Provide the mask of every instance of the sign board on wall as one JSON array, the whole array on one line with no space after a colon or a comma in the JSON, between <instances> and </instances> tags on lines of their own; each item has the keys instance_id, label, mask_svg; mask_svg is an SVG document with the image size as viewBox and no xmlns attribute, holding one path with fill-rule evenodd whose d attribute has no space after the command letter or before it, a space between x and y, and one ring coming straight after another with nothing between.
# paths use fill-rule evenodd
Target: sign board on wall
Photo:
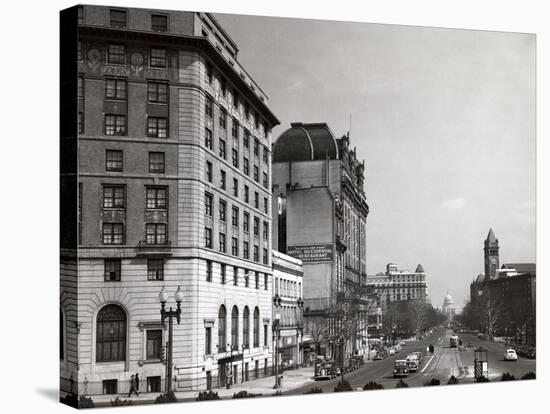
<instances>
[{"instance_id":1,"label":"sign board on wall","mask_svg":"<svg viewBox=\"0 0 550 414\"><path fill-rule=\"evenodd\" d=\"M287 251L288 255L296 258L302 260L304 263L313 262L333 261L333 244L315 244L313 245L288 246Z\"/></svg>"}]
</instances>

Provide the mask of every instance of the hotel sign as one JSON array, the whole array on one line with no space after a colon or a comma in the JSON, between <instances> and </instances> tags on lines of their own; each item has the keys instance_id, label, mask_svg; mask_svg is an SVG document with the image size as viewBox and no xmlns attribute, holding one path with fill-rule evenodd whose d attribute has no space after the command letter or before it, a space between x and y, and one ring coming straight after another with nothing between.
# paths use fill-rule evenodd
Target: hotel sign
<instances>
[{"instance_id":1,"label":"hotel sign","mask_svg":"<svg viewBox=\"0 0 550 414\"><path fill-rule=\"evenodd\" d=\"M314 245L288 246L287 251L288 255L296 258L302 260L304 263L313 262L333 261L333 244L316 244Z\"/></svg>"}]
</instances>

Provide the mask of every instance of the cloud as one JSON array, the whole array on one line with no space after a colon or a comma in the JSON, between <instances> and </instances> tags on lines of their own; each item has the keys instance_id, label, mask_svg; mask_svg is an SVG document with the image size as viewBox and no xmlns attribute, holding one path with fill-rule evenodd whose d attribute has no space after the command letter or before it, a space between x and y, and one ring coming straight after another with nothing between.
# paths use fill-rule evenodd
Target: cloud
<instances>
[{"instance_id":1,"label":"cloud","mask_svg":"<svg viewBox=\"0 0 550 414\"><path fill-rule=\"evenodd\" d=\"M464 207L466 203L465 199L463 198L455 198L457 199L453 199L447 200L442 203L442 207L448 209L460 209Z\"/></svg>"}]
</instances>

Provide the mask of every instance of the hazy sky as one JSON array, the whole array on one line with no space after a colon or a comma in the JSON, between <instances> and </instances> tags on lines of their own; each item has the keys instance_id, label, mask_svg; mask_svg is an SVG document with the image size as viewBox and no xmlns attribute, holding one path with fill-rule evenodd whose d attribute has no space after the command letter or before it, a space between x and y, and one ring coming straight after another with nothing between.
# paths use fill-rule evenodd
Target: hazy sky
<instances>
[{"instance_id":1,"label":"hazy sky","mask_svg":"<svg viewBox=\"0 0 550 414\"><path fill-rule=\"evenodd\" d=\"M469 282L483 270L483 242L491 226L500 242L500 263L535 261L536 244L535 207L535 39L534 35L415 27L216 14L217 18L239 46L239 60L269 96L269 105L282 124L273 130L274 141L293 121L326 122L338 137L349 131L351 114L351 145L357 147L359 159L366 159L365 187L370 211L367 221L367 272L371 275L384 270L387 262L397 263L401 269L413 269L421 262L427 274L429 293L434 306L440 306L448 289L459 307L469 297Z\"/></svg>"}]
</instances>

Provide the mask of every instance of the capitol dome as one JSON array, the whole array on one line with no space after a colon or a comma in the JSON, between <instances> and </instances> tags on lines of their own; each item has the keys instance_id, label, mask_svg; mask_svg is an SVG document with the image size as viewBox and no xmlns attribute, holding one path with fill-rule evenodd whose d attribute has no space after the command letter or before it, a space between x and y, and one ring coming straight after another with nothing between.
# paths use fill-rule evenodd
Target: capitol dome
<instances>
[{"instance_id":1,"label":"capitol dome","mask_svg":"<svg viewBox=\"0 0 550 414\"><path fill-rule=\"evenodd\" d=\"M444 310L446 308L449 308L453 306L453 300L451 295L447 292L447 293L444 299L443 306Z\"/></svg>"}]
</instances>

